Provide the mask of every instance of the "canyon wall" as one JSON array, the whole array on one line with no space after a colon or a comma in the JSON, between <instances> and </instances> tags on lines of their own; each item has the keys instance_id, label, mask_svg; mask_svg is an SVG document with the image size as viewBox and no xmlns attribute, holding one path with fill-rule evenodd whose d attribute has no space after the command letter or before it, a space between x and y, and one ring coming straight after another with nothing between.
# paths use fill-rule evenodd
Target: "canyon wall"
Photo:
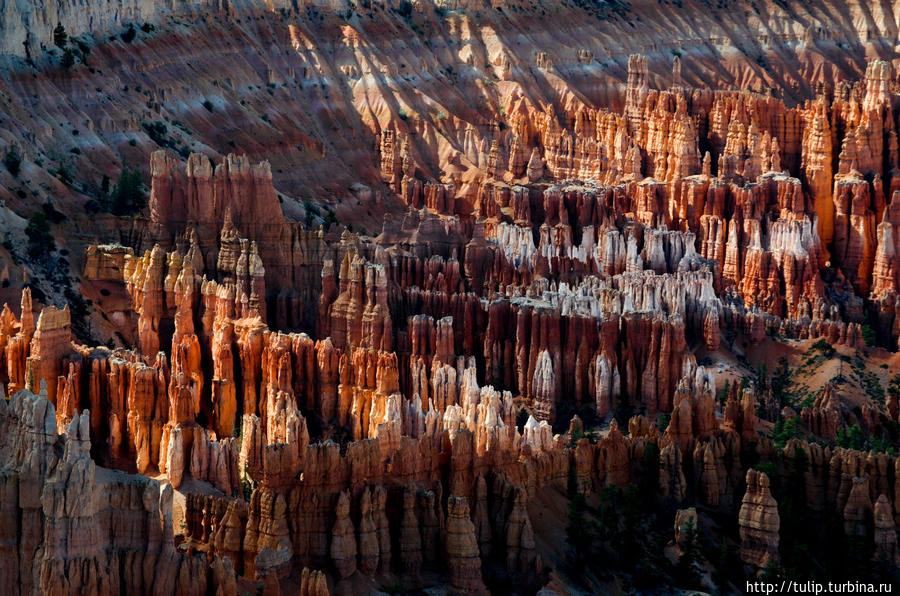
<instances>
[{"instance_id":1,"label":"canyon wall","mask_svg":"<svg viewBox=\"0 0 900 596\"><path fill-rule=\"evenodd\" d=\"M900 330L900 189L894 8L850 6L834 24L826 3L738 3L721 8L688 1L678 11L654 1L596 7L417 2L404 5L128 4L111 7L37 4L3 11L2 50L33 62L11 61L2 81L2 147L22 152L21 172L0 171L0 198L28 215L44 198L66 218L47 225L60 244L53 259L17 253L14 218L0 256L23 268L21 299L0 311L0 381L11 399L0 401L1 516L3 585L16 592L67 590L234 593L238 582L311 594L395 574L412 590L438 582L465 594L514 583L534 592L550 580L534 515L542 503L636 483L654 506L701 521L717 514L737 522L728 538L750 577L780 559L790 518L778 512L783 487L800 483L811 520L837 519L843 533L894 562L900 495L897 457L835 446L847 428L882 436L898 418L898 396L848 406L832 381L794 411L773 406L769 380L724 383L722 370L752 376L747 353L786 346L831 345L848 354L896 348ZM98 213L102 177L137 162L149 191L148 206L130 218ZM68 68L44 52L56 21L92 49ZM809 439L775 444L760 417L794 421ZM56 290L70 257L85 302L62 303ZM106 38L133 20L155 23L131 40Z\"/></svg>"}]
</instances>

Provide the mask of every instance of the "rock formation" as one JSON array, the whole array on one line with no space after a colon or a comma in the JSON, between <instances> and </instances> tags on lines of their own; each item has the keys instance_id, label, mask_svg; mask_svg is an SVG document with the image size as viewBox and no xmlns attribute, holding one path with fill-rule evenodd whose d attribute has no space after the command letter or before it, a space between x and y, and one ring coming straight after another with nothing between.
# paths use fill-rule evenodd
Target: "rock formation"
<instances>
[{"instance_id":1,"label":"rock formation","mask_svg":"<svg viewBox=\"0 0 900 596\"><path fill-rule=\"evenodd\" d=\"M0 383L11 398L0 406L0 553L0 583L11 592L233 593L250 581L269 594L346 592L397 578L412 590L535 592L563 581L553 529L563 495L583 492L593 502L639 485L684 548L683 525L690 520L734 543L753 574L778 559L782 529L772 487L796 489L815 524L838 514L846 536L874 547L877 560L896 562L900 463L887 452L900 407L894 372L900 327L900 159L898 155L896 5L783 3L676 3L688 27L675 33L667 3L481 4L467 2L355 3L122 3L115 12L64 0L52 9L12 2L0 17L0 51L8 55L0 87L0 220L7 235L0 251ZM777 386L769 368L783 354L812 368L822 345L834 347L839 374L822 373L809 394ZM871 454L843 447L854 427L864 432Z\"/></svg>"},{"instance_id":2,"label":"rock formation","mask_svg":"<svg viewBox=\"0 0 900 596\"><path fill-rule=\"evenodd\" d=\"M771 494L768 477L765 473L750 469L746 477L747 489L742 502L738 519L741 541L740 555L742 560L761 569L766 567L770 562L778 560L779 529L780 521L777 504Z\"/></svg>"}]
</instances>

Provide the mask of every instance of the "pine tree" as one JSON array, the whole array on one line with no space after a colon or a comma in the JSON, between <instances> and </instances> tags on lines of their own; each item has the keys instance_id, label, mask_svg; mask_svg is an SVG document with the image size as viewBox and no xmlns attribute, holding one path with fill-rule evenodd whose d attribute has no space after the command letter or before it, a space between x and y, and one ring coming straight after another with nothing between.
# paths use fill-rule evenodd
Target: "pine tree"
<instances>
[{"instance_id":1,"label":"pine tree","mask_svg":"<svg viewBox=\"0 0 900 596\"><path fill-rule=\"evenodd\" d=\"M68 40L68 36L64 28L60 22L56 27L53 32L53 36L54 44L63 49L66 45Z\"/></svg>"},{"instance_id":2,"label":"pine tree","mask_svg":"<svg viewBox=\"0 0 900 596\"><path fill-rule=\"evenodd\" d=\"M70 48L65 48L63 52L62 62L62 66L67 69L71 68L75 63L75 59L74 54Z\"/></svg>"},{"instance_id":3,"label":"pine tree","mask_svg":"<svg viewBox=\"0 0 900 596\"><path fill-rule=\"evenodd\" d=\"M697 529L693 519L689 519L680 530L685 537L683 551L677 565L676 571L678 579L686 585L690 587L698 586L700 582L700 577L698 571L699 555Z\"/></svg>"},{"instance_id":4,"label":"pine tree","mask_svg":"<svg viewBox=\"0 0 900 596\"><path fill-rule=\"evenodd\" d=\"M584 495L578 491L569 501L567 513L566 539L572 551L572 563L576 573L580 574L584 569L590 557L591 545L591 537L586 518L587 504Z\"/></svg>"},{"instance_id":5,"label":"pine tree","mask_svg":"<svg viewBox=\"0 0 900 596\"><path fill-rule=\"evenodd\" d=\"M111 198L111 210L113 214L120 216L133 214L143 208L145 204L145 198L142 189L142 179L139 171L135 170L130 170L127 166L122 169L119 179L113 190Z\"/></svg>"}]
</instances>

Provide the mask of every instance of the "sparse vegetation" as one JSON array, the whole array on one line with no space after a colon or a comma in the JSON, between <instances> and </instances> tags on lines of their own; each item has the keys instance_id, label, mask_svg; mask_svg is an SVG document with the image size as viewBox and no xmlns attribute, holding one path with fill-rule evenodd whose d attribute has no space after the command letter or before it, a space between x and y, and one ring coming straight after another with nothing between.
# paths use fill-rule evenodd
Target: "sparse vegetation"
<instances>
[{"instance_id":1,"label":"sparse vegetation","mask_svg":"<svg viewBox=\"0 0 900 596\"><path fill-rule=\"evenodd\" d=\"M32 259L36 259L46 255L56 249L55 242L50 230L50 224L46 215L42 209L32 214L28 221L25 231L28 241L28 254Z\"/></svg>"},{"instance_id":2,"label":"sparse vegetation","mask_svg":"<svg viewBox=\"0 0 900 596\"><path fill-rule=\"evenodd\" d=\"M779 417L775 422L772 433L772 438L779 449L782 449L790 439L799 438L802 434L799 423L799 417L795 416L786 419Z\"/></svg>"},{"instance_id":3,"label":"sparse vegetation","mask_svg":"<svg viewBox=\"0 0 900 596\"><path fill-rule=\"evenodd\" d=\"M74 54L70 48L64 48L63 54L61 63L64 68L68 69L75 65L75 58Z\"/></svg>"},{"instance_id":4,"label":"sparse vegetation","mask_svg":"<svg viewBox=\"0 0 900 596\"><path fill-rule=\"evenodd\" d=\"M124 33L122 33L121 38L125 43L130 43L134 40L136 36L136 32L133 24L129 24Z\"/></svg>"},{"instance_id":5,"label":"sparse vegetation","mask_svg":"<svg viewBox=\"0 0 900 596\"><path fill-rule=\"evenodd\" d=\"M864 447L866 440L861 429L857 423L846 429L842 428L838 430L836 440L837 446L845 448L860 450Z\"/></svg>"},{"instance_id":6,"label":"sparse vegetation","mask_svg":"<svg viewBox=\"0 0 900 596\"><path fill-rule=\"evenodd\" d=\"M863 339L867 347L876 347L876 338L874 329L867 323L864 323L861 327L861 331Z\"/></svg>"},{"instance_id":7,"label":"sparse vegetation","mask_svg":"<svg viewBox=\"0 0 900 596\"><path fill-rule=\"evenodd\" d=\"M114 214L120 216L130 215L142 209L145 205L145 197L142 189L143 183L141 177L140 172L136 170L130 170L126 165L122 170L119 179L114 187L109 205L109 210Z\"/></svg>"},{"instance_id":8,"label":"sparse vegetation","mask_svg":"<svg viewBox=\"0 0 900 596\"><path fill-rule=\"evenodd\" d=\"M53 38L54 44L60 48L65 48L68 40L68 36L62 24L58 23L53 32Z\"/></svg>"},{"instance_id":9,"label":"sparse vegetation","mask_svg":"<svg viewBox=\"0 0 900 596\"><path fill-rule=\"evenodd\" d=\"M22 159L18 151L15 147L11 147L6 153L3 160L4 165L13 177L18 177L20 170Z\"/></svg>"}]
</instances>

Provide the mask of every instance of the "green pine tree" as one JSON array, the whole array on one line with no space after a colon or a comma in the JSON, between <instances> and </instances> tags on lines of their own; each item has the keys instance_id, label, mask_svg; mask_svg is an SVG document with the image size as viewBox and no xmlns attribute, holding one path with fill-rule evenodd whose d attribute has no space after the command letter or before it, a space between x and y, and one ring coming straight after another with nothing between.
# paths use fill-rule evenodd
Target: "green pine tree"
<instances>
[{"instance_id":1,"label":"green pine tree","mask_svg":"<svg viewBox=\"0 0 900 596\"><path fill-rule=\"evenodd\" d=\"M53 36L54 44L63 49L66 45L68 40L68 36L64 28L60 22L56 27L53 32Z\"/></svg>"}]
</instances>

